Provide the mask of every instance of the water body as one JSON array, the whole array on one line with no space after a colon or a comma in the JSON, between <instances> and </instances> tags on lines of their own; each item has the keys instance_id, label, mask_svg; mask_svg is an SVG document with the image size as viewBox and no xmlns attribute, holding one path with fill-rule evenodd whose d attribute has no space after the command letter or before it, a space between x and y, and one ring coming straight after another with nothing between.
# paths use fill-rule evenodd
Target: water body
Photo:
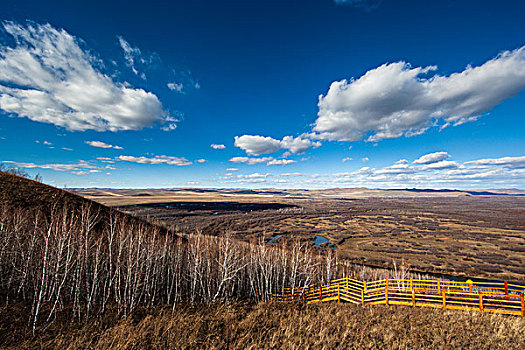
<instances>
[{"instance_id":1,"label":"water body","mask_svg":"<svg viewBox=\"0 0 525 350\"><path fill-rule=\"evenodd\" d=\"M275 235L269 238L268 244L275 244L277 243L277 239L281 237L281 236L282 235L279 234Z\"/></svg>"},{"instance_id":2,"label":"water body","mask_svg":"<svg viewBox=\"0 0 525 350\"><path fill-rule=\"evenodd\" d=\"M318 235L315 236L314 245L318 247L319 247L323 244L329 242L329 241L326 237Z\"/></svg>"}]
</instances>

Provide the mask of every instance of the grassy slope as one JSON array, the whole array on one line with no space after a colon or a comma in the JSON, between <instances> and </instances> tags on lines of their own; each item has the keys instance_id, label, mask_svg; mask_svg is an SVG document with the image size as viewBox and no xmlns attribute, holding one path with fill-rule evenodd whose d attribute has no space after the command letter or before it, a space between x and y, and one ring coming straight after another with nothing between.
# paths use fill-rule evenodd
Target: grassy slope
<instances>
[{"instance_id":1,"label":"grassy slope","mask_svg":"<svg viewBox=\"0 0 525 350\"><path fill-rule=\"evenodd\" d=\"M256 305L229 303L193 307L181 306L173 312L169 309L150 309L135 313L126 320L117 320L109 316L89 322L83 326L71 324L69 320L57 320L47 332L34 338L21 332L13 333L11 327L25 320L14 306L0 308L0 348L9 348L14 344L19 348L35 349L39 348L56 349L171 349L192 348L223 349L227 348L244 349L399 349L442 349L468 348L477 349L522 349L525 342L525 320L515 317L496 316L487 314L402 307L364 307L347 304L342 305L332 304L305 306L288 304L263 303Z\"/></svg>"},{"instance_id":2,"label":"grassy slope","mask_svg":"<svg viewBox=\"0 0 525 350\"><path fill-rule=\"evenodd\" d=\"M25 209L43 210L44 213L51 212L51 205L62 205L66 204L73 208L79 209L84 205L89 205L93 209L99 213L99 223L103 224L115 210L99 203L62 189L57 188L32 180L0 171L0 202L5 205ZM119 213L119 215L125 216L134 221L145 222L141 219L124 213Z\"/></svg>"}]
</instances>

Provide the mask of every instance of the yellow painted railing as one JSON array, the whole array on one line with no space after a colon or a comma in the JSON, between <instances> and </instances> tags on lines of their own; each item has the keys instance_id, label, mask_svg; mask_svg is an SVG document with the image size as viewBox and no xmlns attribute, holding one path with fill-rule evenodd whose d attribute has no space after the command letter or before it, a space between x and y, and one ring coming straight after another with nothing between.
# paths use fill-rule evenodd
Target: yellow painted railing
<instances>
[{"instance_id":1,"label":"yellow painted railing","mask_svg":"<svg viewBox=\"0 0 525 350\"><path fill-rule=\"evenodd\" d=\"M347 277L323 283L294 288L286 288L280 293L271 293L269 298L279 301L301 301L308 304L331 301L344 302L366 305L376 305L380 304L393 305L404 305L416 307L430 307L447 309L476 310L484 312L514 315L525 317L525 286L506 282L474 282L470 280L462 282L443 280L395 279L386 279L375 281L365 281L355 280Z\"/></svg>"}]
</instances>

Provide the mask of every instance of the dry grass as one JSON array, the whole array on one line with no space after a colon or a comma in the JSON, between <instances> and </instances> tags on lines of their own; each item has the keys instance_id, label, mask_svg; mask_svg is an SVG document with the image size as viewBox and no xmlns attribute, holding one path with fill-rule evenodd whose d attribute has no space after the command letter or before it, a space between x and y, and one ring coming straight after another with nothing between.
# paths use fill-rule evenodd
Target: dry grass
<instances>
[{"instance_id":1,"label":"dry grass","mask_svg":"<svg viewBox=\"0 0 525 350\"><path fill-rule=\"evenodd\" d=\"M477 196L461 198L434 197L430 198L374 198L350 200L346 198L325 198L312 194L309 198L273 195L271 203L293 204L299 207L274 210L263 210L248 212L232 209L187 210L181 207L157 207L150 205L121 207L140 217L154 217L167 225L174 225L182 232L190 232L199 227L205 234L220 235L226 232L233 234L236 238L247 240L254 236L268 238L279 233L284 237L293 234L308 242L312 241L315 235L322 233L329 239L330 243L337 246L340 257L348 261L374 266L391 267L392 259L405 261L413 271L450 274L472 277L483 277L501 280L525 280L525 197L497 196ZM170 197L175 201L189 200L208 201L212 204L225 199L219 196L227 192L218 190L211 196L203 197L199 194L185 193L184 197ZM247 197L234 199L239 202L266 203L271 199ZM118 199L132 204L131 189ZM139 201L143 197L133 197Z\"/></svg>"},{"instance_id":2,"label":"dry grass","mask_svg":"<svg viewBox=\"0 0 525 350\"><path fill-rule=\"evenodd\" d=\"M5 324L13 321L13 306L0 308L1 340L0 348L53 349L253 349L481 349L522 349L525 342L525 319L465 312L385 306L364 307L347 304L327 304L311 306L278 303L243 304L237 302L207 306L180 306L173 311L169 308L141 309L126 319L119 321L115 316L107 315L103 318L94 318L82 326L72 324L66 319L59 320L45 333L36 337L21 333L16 333L16 338L7 334L6 330L17 323Z\"/></svg>"}]
</instances>

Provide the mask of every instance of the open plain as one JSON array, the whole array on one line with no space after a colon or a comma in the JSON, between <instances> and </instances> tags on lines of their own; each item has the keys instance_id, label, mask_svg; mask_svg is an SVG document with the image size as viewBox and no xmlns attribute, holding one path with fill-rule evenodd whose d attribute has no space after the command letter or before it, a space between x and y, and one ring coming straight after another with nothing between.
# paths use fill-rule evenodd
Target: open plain
<instances>
[{"instance_id":1,"label":"open plain","mask_svg":"<svg viewBox=\"0 0 525 350\"><path fill-rule=\"evenodd\" d=\"M337 189L312 191L290 190L228 190L206 189L154 189L132 190L106 189L76 189L78 194L140 217L154 219L186 235L198 230L211 235L231 235L242 240L257 238L277 243L292 235L313 243L316 237L325 237L328 241L320 245L318 249L334 249L340 257L354 263L391 268L393 261L407 265L412 271L520 281L525 281L525 198L523 191L515 190L462 191Z\"/></svg>"}]
</instances>

